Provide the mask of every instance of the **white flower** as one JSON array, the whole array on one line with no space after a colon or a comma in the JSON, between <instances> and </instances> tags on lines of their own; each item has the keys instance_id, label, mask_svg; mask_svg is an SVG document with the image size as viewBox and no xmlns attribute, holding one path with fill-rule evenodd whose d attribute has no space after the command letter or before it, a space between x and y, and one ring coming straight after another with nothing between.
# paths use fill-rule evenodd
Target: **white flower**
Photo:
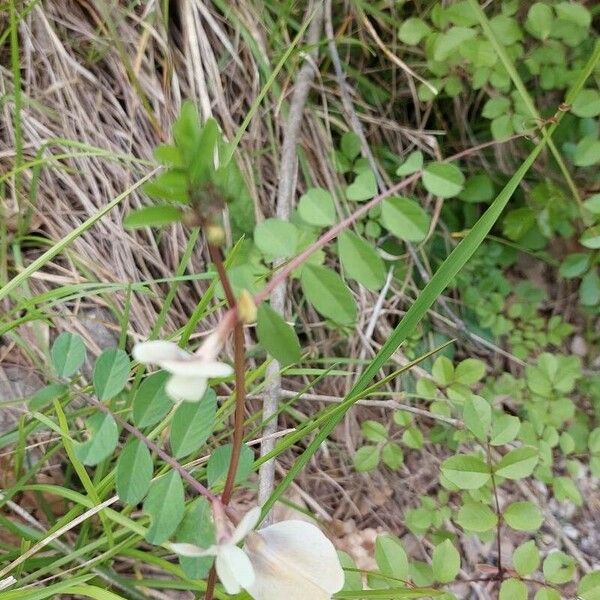
<instances>
[{"instance_id":1,"label":"white flower","mask_svg":"<svg viewBox=\"0 0 600 600\"><path fill-rule=\"evenodd\" d=\"M247 513L230 537L205 550L190 544L170 544L176 553L186 556L200 556L215 555L217 573L227 593L238 593L242 587L256 600L330 600L332 595L344 586L344 574L334 546L316 526L299 520L284 521L254 532L254 528L260 515L260 509L256 508ZM236 546L244 537L247 541L243 550Z\"/></svg>"},{"instance_id":2,"label":"white flower","mask_svg":"<svg viewBox=\"0 0 600 600\"><path fill-rule=\"evenodd\" d=\"M318 527L307 522L288 519L247 535L245 549L254 568L255 576L254 582L246 589L255 600L304 600L308 598L312 600L330 600L332 595L344 586L344 574L334 546Z\"/></svg>"},{"instance_id":3,"label":"white flower","mask_svg":"<svg viewBox=\"0 0 600 600\"><path fill-rule=\"evenodd\" d=\"M170 397L177 401L190 401L197 402L202 398L207 388L209 378L227 377L233 373L232 367L225 363L218 361L217 357L221 347L221 340L213 333L206 340L196 353L192 354L178 347L175 343L158 340L139 343L134 346L132 354L134 359L143 364L156 364L173 375L167 381L166 390Z\"/></svg>"},{"instance_id":4,"label":"white flower","mask_svg":"<svg viewBox=\"0 0 600 600\"><path fill-rule=\"evenodd\" d=\"M242 519L231 535L224 538L216 544L206 549L202 549L192 544L178 543L171 544L171 548L179 555L193 557L216 556L215 565L217 574L226 591L230 594L238 594L242 588L246 589L254 583L255 575L253 567L247 554L238 545L254 528L258 522L261 512L260 507L256 507L247 513Z\"/></svg>"}]
</instances>

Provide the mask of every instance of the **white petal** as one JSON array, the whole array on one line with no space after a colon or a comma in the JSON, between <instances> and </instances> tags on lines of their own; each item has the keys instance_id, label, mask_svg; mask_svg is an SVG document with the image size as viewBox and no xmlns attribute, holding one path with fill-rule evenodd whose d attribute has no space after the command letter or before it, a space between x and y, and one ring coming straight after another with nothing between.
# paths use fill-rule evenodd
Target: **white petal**
<instances>
[{"instance_id":1,"label":"white petal","mask_svg":"<svg viewBox=\"0 0 600 600\"><path fill-rule=\"evenodd\" d=\"M314 591L303 597L320 598L328 598L344 586L344 574L334 546L317 526L298 520L289 520L269 526L252 535L247 541L247 551L255 570L258 582L267 582L274 587L277 581L294 581L300 590L313 589L320 590L320 596ZM269 600L277 595L255 596L261 600ZM299 598L301 596L287 596L287 600Z\"/></svg>"},{"instance_id":2,"label":"white petal","mask_svg":"<svg viewBox=\"0 0 600 600\"><path fill-rule=\"evenodd\" d=\"M132 353L133 358L139 362L144 364L153 363L158 364L164 361L175 361L185 359L192 355L178 347L176 343L159 340L155 340L135 344Z\"/></svg>"},{"instance_id":3,"label":"white petal","mask_svg":"<svg viewBox=\"0 0 600 600\"><path fill-rule=\"evenodd\" d=\"M215 563L217 574L226 591L231 594L239 593L241 587L246 588L253 583L255 577L253 568L249 558L243 550L231 544L225 544L219 548L219 552Z\"/></svg>"},{"instance_id":4,"label":"white petal","mask_svg":"<svg viewBox=\"0 0 600 600\"><path fill-rule=\"evenodd\" d=\"M169 360L161 361L160 366L166 370L176 375L180 375L186 377L200 377L211 378L226 377L232 374L233 370L231 366L225 363L219 362L208 362L198 359L189 359L185 360Z\"/></svg>"},{"instance_id":5,"label":"white petal","mask_svg":"<svg viewBox=\"0 0 600 600\"><path fill-rule=\"evenodd\" d=\"M176 554L187 557L197 557L216 556L218 551L218 546L211 546L205 549L189 543L173 543L169 546Z\"/></svg>"},{"instance_id":6,"label":"white petal","mask_svg":"<svg viewBox=\"0 0 600 600\"><path fill-rule=\"evenodd\" d=\"M237 526L232 534L231 543L236 545L244 539L250 531L252 531L256 526L260 518L261 512L261 507L255 507L246 513Z\"/></svg>"},{"instance_id":7,"label":"white petal","mask_svg":"<svg viewBox=\"0 0 600 600\"><path fill-rule=\"evenodd\" d=\"M292 576L288 577L284 576L279 572L267 572L259 570L255 570L256 576L254 582L245 590L256 600L331 600L332 595L318 586L304 579Z\"/></svg>"},{"instance_id":8,"label":"white petal","mask_svg":"<svg viewBox=\"0 0 600 600\"><path fill-rule=\"evenodd\" d=\"M197 402L201 400L207 388L207 379L200 377L185 377L174 375L169 378L166 384L165 389L168 395L174 400L179 401Z\"/></svg>"}]
</instances>

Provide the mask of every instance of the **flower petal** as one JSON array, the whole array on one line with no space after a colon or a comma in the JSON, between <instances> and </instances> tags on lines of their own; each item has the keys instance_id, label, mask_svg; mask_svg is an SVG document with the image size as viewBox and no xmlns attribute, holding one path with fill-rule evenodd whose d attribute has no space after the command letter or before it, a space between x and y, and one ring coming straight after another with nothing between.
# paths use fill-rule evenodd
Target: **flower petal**
<instances>
[{"instance_id":1,"label":"flower petal","mask_svg":"<svg viewBox=\"0 0 600 600\"><path fill-rule=\"evenodd\" d=\"M167 381L165 388L168 395L174 400L179 401L197 402L201 400L207 388L207 379L202 377L186 377L174 375Z\"/></svg>"},{"instance_id":2,"label":"flower petal","mask_svg":"<svg viewBox=\"0 0 600 600\"><path fill-rule=\"evenodd\" d=\"M261 513L261 507L255 507L246 513L233 532L230 543L236 545L244 539L248 534L251 531L255 528L259 520Z\"/></svg>"},{"instance_id":3,"label":"flower petal","mask_svg":"<svg viewBox=\"0 0 600 600\"><path fill-rule=\"evenodd\" d=\"M301 597L320 598L328 598L344 586L344 574L334 546L318 527L306 522L297 520L288 520L266 527L247 538L246 548L256 572L256 590L275 588L278 581L285 582L295 581L295 586L303 593L291 596L287 595L286 600L294 600ZM277 594L266 595L254 596L262 600L269 600L276 598ZM284 586L281 590L288 589Z\"/></svg>"},{"instance_id":4,"label":"flower petal","mask_svg":"<svg viewBox=\"0 0 600 600\"><path fill-rule=\"evenodd\" d=\"M133 358L139 362L145 364L152 363L159 364L165 361L175 361L187 359L191 355L172 342L160 340L153 340L135 344L132 351Z\"/></svg>"},{"instance_id":5,"label":"flower petal","mask_svg":"<svg viewBox=\"0 0 600 600\"><path fill-rule=\"evenodd\" d=\"M185 360L169 360L161 361L160 366L173 374L188 377L200 377L211 378L226 377L232 374L233 370L231 366L225 363L219 362L208 362L204 360L194 358Z\"/></svg>"},{"instance_id":6,"label":"flower petal","mask_svg":"<svg viewBox=\"0 0 600 600\"><path fill-rule=\"evenodd\" d=\"M177 555L188 557L197 557L216 556L218 552L218 547L213 545L207 548L201 548L195 545L187 543L173 543L169 546Z\"/></svg>"},{"instance_id":7,"label":"flower petal","mask_svg":"<svg viewBox=\"0 0 600 600\"><path fill-rule=\"evenodd\" d=\"M241 587L246 588L254 582L255 574L250 560L244 551L240 548L231 544L220 545L215 565L218 576L226 591L231 594L239 593Z\"/></svg>"}]
</instances>

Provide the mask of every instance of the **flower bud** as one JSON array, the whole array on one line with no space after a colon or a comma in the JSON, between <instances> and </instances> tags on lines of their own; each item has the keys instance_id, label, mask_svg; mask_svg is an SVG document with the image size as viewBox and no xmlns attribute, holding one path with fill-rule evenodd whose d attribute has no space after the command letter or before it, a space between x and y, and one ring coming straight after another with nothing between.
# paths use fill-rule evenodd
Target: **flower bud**
<instances>
[{"instance_id":1,"label":"flower bud","mask_svg":"<svg viewBox=\"0 0 600 600\"><path fill-rule=\"evenodd\" d=\"M206 238L211 245L218 246L222 246L225 242L225 232L222 226L214 223L209 225L205 228L205 232Z\"/></svg>"},{"instance_id":2,"label":"flower bud","mask_svg":"<svg viewBox=\"0 0 600 600\"><path fill-rule=\"evenodd\" d=\"M257 307L251 294L244 288L237 299L237 307L238 315L241 321L248 324L256 321L257 315Z\"/></svg>"}]
</instances>

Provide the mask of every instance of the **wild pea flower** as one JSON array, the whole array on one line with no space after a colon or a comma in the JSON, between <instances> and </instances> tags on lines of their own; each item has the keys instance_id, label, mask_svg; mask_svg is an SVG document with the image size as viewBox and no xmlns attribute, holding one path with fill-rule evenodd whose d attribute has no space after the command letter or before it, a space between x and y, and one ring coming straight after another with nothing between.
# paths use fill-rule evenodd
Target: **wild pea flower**
<instances>
[{"instance_id":1,"label":"wild pea flower","mask_svg":"<svg viewBox=\"0 0 600 600\"><path fill-rule=\"evenodd\" d=\"M132 354L135 360L144 364L155 364L172 374L166 385L166 391L170 397L176 401L186 401L197 402L202 398L207 388L209 378L227 377L233 373L232 366L216 360L223 344L221 333L217 331L210 335L194 354L188 352L178 347L175 343L159 340L143 342L135 345Z\"/></svg>"},{"instance_id":2,"label":"wild pea flower","mask_svg":"<svg viewBox=\"0 0 600 600\"><path fill-rule=\"evenodd\" d=\"M333 545L317 527L304 521L294 520L283 521L257 531L253 531L260 515L260 508L255 508L247 514L229 537L222 538L218 544L205 550L190 544L171 544L176 553L186 556L200 556L215 555L217 573L226 591L231 594L238 593L242 587L256 600L330 600L332 595L343 587L344 579L343 571ZM245 538L244 551L235 545Z\"/></svg>"}]
</instances>

